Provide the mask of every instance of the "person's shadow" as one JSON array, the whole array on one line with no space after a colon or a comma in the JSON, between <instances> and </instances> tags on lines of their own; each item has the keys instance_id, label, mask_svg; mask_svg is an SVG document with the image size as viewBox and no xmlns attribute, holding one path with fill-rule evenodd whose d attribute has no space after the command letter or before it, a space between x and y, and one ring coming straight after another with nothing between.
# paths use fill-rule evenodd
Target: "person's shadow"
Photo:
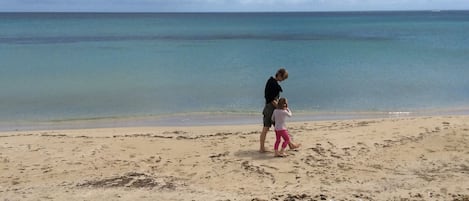
<instances>
[{"instance_id":1,"label":"person's shadow","mask_svg":"<svg viewBox=\"0 0 469 201\"><path fill-rule=\"evenodd\" d=\"M234 156L241 158L248 158L252 160L265 160L272 159L274 158L273 154L275 153L271 152L272 151L262 153L257 150L240 150L236 152L235 151Z\"/></svg>"}]
</instances>

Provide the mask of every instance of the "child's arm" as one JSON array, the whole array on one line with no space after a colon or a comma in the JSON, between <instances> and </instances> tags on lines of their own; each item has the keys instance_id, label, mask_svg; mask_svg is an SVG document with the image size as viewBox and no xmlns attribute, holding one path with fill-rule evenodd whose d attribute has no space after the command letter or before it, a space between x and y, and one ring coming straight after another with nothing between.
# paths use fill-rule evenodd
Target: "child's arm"
<instances>
[{"instance_id":1,"label":"child's arm","mask_svg":"<svg viewBox=\"0 0 469 201\"><path fill-rule=\"evenodd\" d=\"M289 108L286 108L285 111L287 115L287 116L291 117L292 115L292 113Z\"/></svg>"}]
</instances>

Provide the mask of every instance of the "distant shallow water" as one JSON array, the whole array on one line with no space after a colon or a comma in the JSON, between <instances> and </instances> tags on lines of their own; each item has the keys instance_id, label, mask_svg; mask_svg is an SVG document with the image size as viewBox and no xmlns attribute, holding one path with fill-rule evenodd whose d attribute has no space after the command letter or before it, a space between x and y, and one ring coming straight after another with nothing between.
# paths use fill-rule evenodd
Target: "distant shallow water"
<instances>
[{"instance_id":1,"label":"distant shallow water","mask_svg":"<svg viewBox=\"0 0 469 201\"><path fill-rule=\"evenodd\" d=\"M429 111L468 107L469 99L469 56L469 11L442 11L438 12L348 12L314 13L172 13L157 14L106 13L0 13L0 111L0 123L15 122L43 122L101 118L154 117L169 116L163 123L185 121L177 114L240 113L259 114L263 106L263 92L266 80L282 65L290 71L290 78L281 84L293 110L314 114L343 114L348 112L371 113L404 112L393 115L402 115L409 111ZM219 119L211 119L203 123L217 123ZM257 123L257 116L246 123Z\"/></svg>"}]
</instances>

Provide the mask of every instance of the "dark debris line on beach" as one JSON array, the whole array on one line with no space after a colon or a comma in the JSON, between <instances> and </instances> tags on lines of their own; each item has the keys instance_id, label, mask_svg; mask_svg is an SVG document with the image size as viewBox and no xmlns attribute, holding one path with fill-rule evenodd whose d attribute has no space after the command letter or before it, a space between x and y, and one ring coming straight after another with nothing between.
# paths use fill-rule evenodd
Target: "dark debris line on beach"
<instances>
[{"instance_id":1,"label":"dark debris line on beach","mask_svg":"<svg viewBox=\"0 0 469 201\"><path fill-rule=\"evenodd\" d=\"M272 201L326 201L324 200L331 201L377 201L381 199L375 199L365 195L361 194L358 195L356 194L351 195L350 198L337 199L333 196L329 196L322 194L312 196L307 194L289 194L285 195L276 195L270 199ZM424 196L424 194L419 193L413 194L409 193L409 197L402 197L396 198L389 200L389 199L385 201L426 201L430 199L438 199L441 195L428 194L428 196ZM452 199L448 201L469 201L469 195L459 194L447 194ZM258 198L254 198L250 201L269 201L270 200L263 199Z\"/></svg>"},{"instance_id":2,"label":"dark debris line on beach","mask_svg":"<svg viewBox=\"0 0 469 201\"><path fill-rule=\"evenodd\" d=\"M156 178L150 175L142 173L130 172L122 176L118 176L99 180L87 181L83 183L78 184L77 187L81 187L104 188L116 188L120 187L129 188L148 188L152 189L158 187L160 190L165 189L171 190L175 190L177 185L175 182L176 179L172 177L162 178Z\"/></svg>"}]
</instances>

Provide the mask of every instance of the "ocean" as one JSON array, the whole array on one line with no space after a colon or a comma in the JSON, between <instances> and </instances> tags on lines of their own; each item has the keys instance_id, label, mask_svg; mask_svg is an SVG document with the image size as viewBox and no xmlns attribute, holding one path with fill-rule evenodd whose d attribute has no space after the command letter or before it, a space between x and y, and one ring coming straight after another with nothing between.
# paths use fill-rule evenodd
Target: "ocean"
<instances>
[{"instance_id":1,"label":"ocean","mask_svg":"<svg viewBox=\"0 0 469 201\"><path fill-rule=\"evenodd\" d=\"M318 119L325 114L345 114L351 116L364 113L405 114L439 110L452 111L467 110L469 103L469 11L420 11L390 12L320 12L290 13L0 13L0 129L6 130L36 122L100 121L131 118L148 125L185 123L190 124L208 124L222 122L219 117L237 116L230 121L262 124L261 114L264 104L263 94L265 83L281 66L289 70L289 78L281 84L284 90L281 96L286 97L294 114L303 114L302 119Z\"/></svg>"}]
</instances>

